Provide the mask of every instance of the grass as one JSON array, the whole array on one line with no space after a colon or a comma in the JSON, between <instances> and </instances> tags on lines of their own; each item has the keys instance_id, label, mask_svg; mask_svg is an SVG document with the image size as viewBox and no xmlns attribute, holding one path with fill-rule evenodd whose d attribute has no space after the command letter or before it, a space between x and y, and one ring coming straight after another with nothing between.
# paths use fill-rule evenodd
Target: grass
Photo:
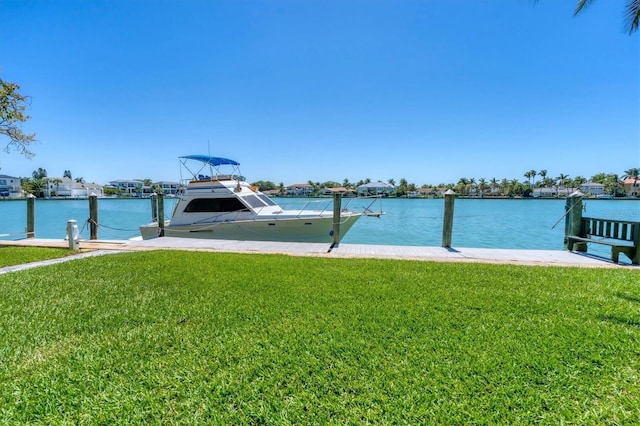
<instances>
[{"instance_id":1,"label":"grass","mask_svg":"<svg viewBox=\"0 0 640 426\"><path fill-rule=\"evenodd\" d=\"M141 252L103 256L0 276L0 423L5 424L203 424L625 424L640 423L640 288L638 271L626 269L590 269L349 259L327 259L284 256L173 252Z\"/></svg>"},{"instance_id":2,"label":"grass","mask_svg":"<svg viewBox=\"0 0 640 426\"><path fill-rule=\"evenodd\" d=\"M17 265L27 263L46 260L64 257L73 254L78 253L67 249L53 248L30 247L8 246L0 246L0 267L4 267Z\"/></svg>"}]
</instances>

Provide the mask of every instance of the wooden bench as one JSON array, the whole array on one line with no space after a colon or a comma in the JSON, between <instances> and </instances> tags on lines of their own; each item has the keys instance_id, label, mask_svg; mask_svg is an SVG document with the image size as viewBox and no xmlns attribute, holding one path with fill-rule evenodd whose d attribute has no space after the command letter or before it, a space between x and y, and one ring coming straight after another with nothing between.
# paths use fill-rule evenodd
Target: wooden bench
<instances>
[{"instance_id":1,"label":"wooden bench","mask_svg":"<svg viewBox=\"0 0 640 426\"><path fill-rule=\"evenodd\" d=\"M567 249L573 252L575 244L584 243L596 243L611 246L612 249L611 256L613 262L618 263L620 253L624 253L635 265L640 264L640 251L638 248L640 241L640 222L596 218L582 217L579 235L566 235Z\"/></svg>"}]
</instances>

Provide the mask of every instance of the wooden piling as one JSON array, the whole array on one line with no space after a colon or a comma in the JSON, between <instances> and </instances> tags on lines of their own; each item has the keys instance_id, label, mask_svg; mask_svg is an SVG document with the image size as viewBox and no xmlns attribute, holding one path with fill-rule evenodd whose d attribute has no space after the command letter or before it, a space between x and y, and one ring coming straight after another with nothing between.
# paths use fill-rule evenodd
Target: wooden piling
<instances>
[{"instance_id":1,"label":"wooden piling","mask_svg":"<svg viewBox=\"0 0 640 426\"><path fill-rule=\"evenodd\" d=\"M333 197L333 228L332 230L333 234L332 236L333 238L331 247L338 245L340 241L340 233L341 211L341 202L342 194L336 192Z\"/></svg>"},{"instance_id":2,"label":"wooden piling","mask_svg":"<svg viewBox=\"0 0 640 426\"><path fill-rule=\"evenodd\" d=\"M581 233L583 205L583 193L579 191L575 191L566 198L565 211L565 231L564 248L568 250L568 243L567 236L579 236ZM587 248L586 243L574 243L573 247L574 251L586 252Z\"/></svg>"},{"instance_id":3,"label":"wooden piling","mask_svg":"<svg viewBox=\"0 0 640 426\"><path fill-rule=\"evenodd\" d=\"M445 192L444 197L444 217L443 224L442 243L442 247L449 248L451 247L452 236L453 218L454 210L455 192L450 189Z\"/></svg>"},{"instance_id":4,"label":"wooden piling","mask_svg":"<svg viewBox=\"0 0 640 426\"><path fill-rule=\"evenodd\" d=\"M28 194L26 197L26 204L27 208L26 217L26 238L35 238L35 199L36 197L32 194Z\"/></svg>"},{"instance_id":5,"label":"wooden piling","mask_svg":"<svg viewBox=\"0 0 640 426\"><path fill-rule=\"evenodd\" d=\"M157 201L158 197L156 193L153 193L150 198L151 202L151 222L156 222L158 219L158 214Z\"/></svg>"},{"instance_id":6,"label":"wooden piling","mask_svg":"<svg viewBox=\"0 0 640 426\"><path fill-rule=\"evenodd\" d=\"M164 211L164 194L160 193L157 196L157 220L159 232L159 237L164 236L165 220Z\"/></svg>"},{"instance_id":7,"label":"wooden piling","mask_svg":"<svg viewBox=\"0 0 640 426\"><path fill-rule=\"evenodd\" d=\"M90 240L98 240L98 199L97 195L92 193L89 197L89 214L90 236Z\"/></svg>"}]
</instances>

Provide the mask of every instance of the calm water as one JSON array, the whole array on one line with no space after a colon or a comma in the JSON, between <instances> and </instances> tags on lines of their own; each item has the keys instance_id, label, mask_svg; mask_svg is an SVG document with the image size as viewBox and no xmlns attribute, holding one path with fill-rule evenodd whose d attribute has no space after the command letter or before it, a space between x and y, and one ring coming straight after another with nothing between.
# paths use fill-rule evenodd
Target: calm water
<instances>
[{"instance_id":1,"label":"calm water","mask_svg":"<svg viewBox=\"0 0 640 426\"><path fill-rule=\"evenodd\" d=\"M456 247L507 248L516 249L562 249L564 228L564 200L501 200L457 199L455 203L452 245ZM382 199L380 206L377 201L372 210L378 210L381 206L385 214L379 218L363 217L352 228L342 241L346 243L422 246L441 246L444 199ZM150 221L151 202L147 199L98 199L100 229L98 235L100 239L126 239L140 235L136 226ZM89 239L89 230L86 221L89 215L88 200L36 200L36 238L65 238L67 219L76 219L83 238ZM592 216L640 221L640 200L585 200L586 210L585 215ZM26 201L0 201L0 239L19 239L25 237L26 219ZM361 206L369 204L371 200L355 199L343 199L343 205L357 211ZM275 199L279 204L291 207L309 203L309 199ZM175 200L168 197L165 201L166 218L170 217ZM330 198L317 201L317 208L330 207Z\"/></svg>"}]
</instances>

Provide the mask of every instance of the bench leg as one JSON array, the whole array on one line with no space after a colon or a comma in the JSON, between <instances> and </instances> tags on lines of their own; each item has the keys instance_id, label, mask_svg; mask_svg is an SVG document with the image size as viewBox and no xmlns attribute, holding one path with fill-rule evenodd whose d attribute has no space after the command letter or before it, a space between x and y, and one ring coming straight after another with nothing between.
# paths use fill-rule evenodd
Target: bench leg
<instances>
[{"instance_id":1,"label":"bench leg","mask_svg":"<svg viewBox=\"0 0 640 426\"><path fill-rule=\"evenodd\" d=\"M622 251L620 247L617 247L613 246L612 249L612 259L613 263L619 263L619 255L621 251Z\"/></svg>"},{"instance_id":2,"label":"bench leg","mask_svg":"<svg viewBox=\"0 0 640 426\"><path fill-rule=\"evenodd\" d=\"M624 254L631 260L632 264L636 265L640 264L640 251L635 247L617 247L613 246L612 249L612 259L614 263L618 263L620 253Z\"/></svg>"}]
</instances>

